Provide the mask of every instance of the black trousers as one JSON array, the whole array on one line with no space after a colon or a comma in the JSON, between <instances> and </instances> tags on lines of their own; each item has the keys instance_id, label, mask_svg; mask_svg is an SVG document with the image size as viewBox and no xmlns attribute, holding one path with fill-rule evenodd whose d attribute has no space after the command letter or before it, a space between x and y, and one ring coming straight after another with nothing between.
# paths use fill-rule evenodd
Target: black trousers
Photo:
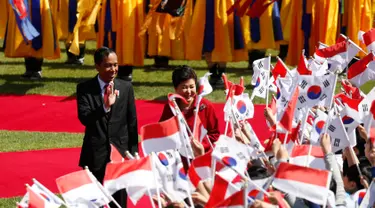
<instances>
[{"instance_id":1,"label":"black trousers","mask_svg":"<svg viewBox=\"0 0 375 208\"><path fill-rule=\"evenodd\" d=\"M85 54L86 45L84 44L80 44L79 46L80 52L78 56L70 52L69 51L70 44L66 44L66 50L67 56L69 60L74 60L84 58Z\"/></svg>"},{"instance_id":2,"label":"black trousers","mask_svg":"<svg viewBox=\"0 0 375 208\"><path fill-rule=\"evenodd\" d=\"M125 189L123 189L118 191L112 195L113 197L122 208L126 208L127 206L127 194ZM101 168L100 169L95 171L91 171L93 174L97 179L100 183L103 183L105 172L105 167L107 166L105 166ZM113 202L112 202L108 205L112 208L117 208Z\"/></svg>"},{"instance_id":3,"label":"black trousers","mask_svg":"<svg viewBox=\"0 0 375 208\"><path fill-rule=\"evenodd\" d=\"M26 57L24 58L25 62L26 71L29 72L37 72L42 71L43 58Z\"/></svg>"},{"instance_id":4,"label":"black trousers","mask_svg":"<svg viewBox=\"0 0 375 208\"><path fill-rule=\"evenodd\" d=\"M130 76L128 75L132 74L133 70L133 66L129 65L120 65L122 66L118 66L118 76L121 77Z\"/></svg>"}]
</instances>

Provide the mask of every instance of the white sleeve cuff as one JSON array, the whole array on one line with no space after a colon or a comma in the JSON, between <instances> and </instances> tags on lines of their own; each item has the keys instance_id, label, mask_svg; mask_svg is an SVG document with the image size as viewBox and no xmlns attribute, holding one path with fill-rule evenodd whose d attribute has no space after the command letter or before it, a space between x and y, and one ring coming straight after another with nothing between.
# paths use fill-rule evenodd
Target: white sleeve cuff
<instances>
[{"instance_id":1,"label":"white sleeve cuff","mask_svg":"<svg viewBox=\"0 0 375 208\"><path fill-rule=\"evenodd\" d=\"M105 112L106 113L110 112L111 108L106 108L106 107L103 103L103 108Z\"/></svg>"}]
</instances>

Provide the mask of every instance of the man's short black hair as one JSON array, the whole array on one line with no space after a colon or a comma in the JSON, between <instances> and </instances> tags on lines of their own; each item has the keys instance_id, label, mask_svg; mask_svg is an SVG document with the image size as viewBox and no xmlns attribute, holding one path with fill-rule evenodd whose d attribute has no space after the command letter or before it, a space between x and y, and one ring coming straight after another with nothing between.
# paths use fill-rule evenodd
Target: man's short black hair
<instances>
[{"instance_id":1,"label":"man's short black hair","mask_svg":"<svg viewBox=\"0 0 375 208\"><path fill-rule=\"evenodd\" d=\"M186 65L182 65L184 66L177 66L173 72L172 77L172 81L175 89L176 88L177 88L180 83L186 81L190 79L194 79L195 83L197 83L197 76L193 68L190 67Z\"/></svg>"},{"instance_id":2,"label":"man's short black hair","mask_svg":"<svg viewBox=\"0 0 375 208\"><path fill-rule=\"evenodd\" d=\"M352 181L356 183L357 189L358 190L362 189L364 188L361 182L360 176L357 168L355 164L347 168L347 170L344 170L343 175L347 177L349 181ZM371 170L371 166L368 160L364 157L359 157L361 158L358 158L360 163L359 164L359 168L365 180L370 184L371 182L372 175Z\"/></svg>"},{"instance_id":3,"label":"man's short black hair","mask_svg":"<svg viewBox=\"0 0 375 208\"><path fill-rule=\"evenodd\" d=\"M106 47L103 47L99 48L95 51L94 56L94 61L96 65L100 65L104 59L104 58L108 57L111 53L116 53L111 49Z\"/></svg>"}]
</instances>

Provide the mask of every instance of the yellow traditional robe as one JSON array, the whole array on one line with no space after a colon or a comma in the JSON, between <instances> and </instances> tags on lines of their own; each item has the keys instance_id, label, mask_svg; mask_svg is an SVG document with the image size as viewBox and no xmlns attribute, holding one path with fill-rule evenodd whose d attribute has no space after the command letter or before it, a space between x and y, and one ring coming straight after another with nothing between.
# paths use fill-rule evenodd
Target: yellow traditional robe
<instances>
[{"instance_id":1,"label":"yellow traditional robe","mask_svg":"<svg viewBox=\"0 0 375 208\"><path fill-rule=\"evenodd\" d=\"M7 21L8 19L8 11L7 6L0 6L0 39L3 39L5 35ZM7 5L8 0L0 0L0 5Z\"/></svg>"},{"instance_id":2,"label":"yellow traditional robe","mask_svg":"<svg viewBox=\"0 0 375 208\"><path fill-rule=\"evenodd\" d=\"M191 0L188 0L185 10L184 17L178 17L181 18L185 18L185 22L184 25L177 25L176 30L172 35L170 31L173 18L171 15L162 13L155 13L147 30L148 34L148 47L147 52L149 56L166 56L172 59L177 60L184 60L186 56L186 52L185 52L189 31L191 25L191 21L193 5ZM159 1L157 0L152 0L150 5L153 5ZM182 27L182 31L179 37L176 37L178 34L180 27Z\"/></svg>"},{"instance_id":3,"label":"yellow traditional robe","mask_svg":"<svg viewBox=\"0 0 375 208\"><path fill-rule=\"evenodd\" d=\"M5 54L6 57L32 57L39 58L56 59L60 57L60 50L58 41L57 37L57 33L52 15L50 6L48 0L40 0L40 9L41 15L42 31L37 31L42 34L42 48L36 50L32 48L31 42L27 43L24 40L17 25L15 15L11 6L7 1L8 12L9 10L8 21ZM29 6L31 5L31 1L29 0Z\"/></svg>"},{"instance_id":4,"label":"yellow traditional robe","mask_svg":"<svg viewBox=\"0 0 375 208\"><path fill-rule=\"evenodd\" d=\"M97 45L98 48L104 46L105 29L104 26L107 2L110 2L111 20L112 18L111 27L113 32L116 32L116 40L112 40L110 34L108 35L109 39L108 47L115 48L118 58L118 65L123 65L144 66L144 54L145 46L144 37L138 36L144 20L144 7L143 0L130 0L124 1L106 0L102 0L102 7L98 15L98 24Z\"/></svg>"},{"instance_id":5,"label":"yellow traditional robe","mask_svg":"<svg viewBox=\"0 0 375 208\"><path fill-rule=\"evenodd\" d=\"M211 54L211 62L218 62L244 61L248 59L246 45L244 49L239 49L235 50L234 45L233 16L233 12L229 17L226 13L228 9L235 3L231 0L215 0L215 5L214 12L215 10L214 21L214 48ZM204 0L197 0L195 4L193 14L192 21L188 38L188 42L186 50L186 59L191 60L201 60L204 41L204 33L206 21L206 5ZM242 35L245 31L242 27ZM244 39L244 40L246 44L246 40Z\"/></svg>"}]
</instances>

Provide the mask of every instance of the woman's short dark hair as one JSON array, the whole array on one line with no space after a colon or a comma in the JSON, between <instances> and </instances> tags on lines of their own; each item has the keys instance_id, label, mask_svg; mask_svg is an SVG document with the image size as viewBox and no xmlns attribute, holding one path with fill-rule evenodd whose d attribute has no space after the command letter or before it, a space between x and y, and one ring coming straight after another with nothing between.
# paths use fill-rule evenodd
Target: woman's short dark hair
<instances>
[{"instance_id":1,"label":"woman's short dark hair","mask_svg":"<svg viewBox=\"0 0 375 208\"><path fill-rule=\"evenodd\" d=\"M96 65L100 65L103 62L104 58L108 57L110 54L115 53L112 49L106 47L103 47L99 48L95 51L94 56L94 61Z\"/></svg>"},{"instance_id":2,"label":"woman's short dark hair","mask_svg":"<svg viewBox=\"0 0 375 208\"><path fill-rule=\"evenodd\" d=\"M177 88L180 83L186 81L190 79L194 79L195 83L197 83L197 76L193 68L190 67L186 65L182 65L184 66L177 66L173 72L172 77L172 81L175 89L176 88Z\"/></svg>"}]
</instances>

